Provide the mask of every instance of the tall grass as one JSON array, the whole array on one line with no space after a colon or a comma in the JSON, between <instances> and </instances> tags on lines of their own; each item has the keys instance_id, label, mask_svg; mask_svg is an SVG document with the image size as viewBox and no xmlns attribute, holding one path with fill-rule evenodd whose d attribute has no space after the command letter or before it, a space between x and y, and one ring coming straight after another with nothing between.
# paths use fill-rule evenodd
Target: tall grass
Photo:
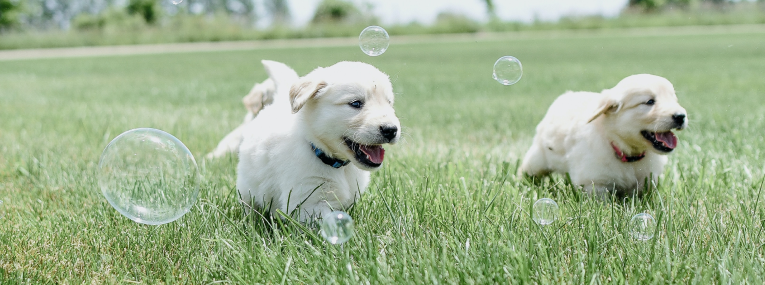
<instances>
[{"instance_id":1,"label":"tall grass","mask_svg":"<svg viewBox=\"0 0 765 285\"><path fill-rule=\"evenodd\" d=\"M424 42L413 44L392 44L384 56L369 58L355 47L264 49L241 51L0 62L0 274L1 284L78 283L371 283L744 283L759 284L765 281L763 190L765 109L762 32L746 31L739 33L650 33L629 37L614 33L516 39ZM278 60L292 65L300 74L342 60L361 60L375 65L390 75L397 95L396 109L403 126L403 141L388 149L384 167L373 175L369 190L349 212L356 222L356 236L341 248L322 241L314 228L305 228L288 220L244 216L235 190L235 157L199 163L204 177L198 201L189 214L170 224L155 226L138 225L113 210L99 192L95 177L98 158L105 145L121 131L139 127L154 127L173 133L200 158L241 121L244 111L239 99L264 75L259 59ZM556 96L567 90L601 90L636 72L662 75L673 82L681 103L689 112L690 128L678 134L680 141L653 196L606 204L583 196L559 176L535 185L515 178L516 163L530 144L535 126ZM513 55L523 61L524 75L520 82L507 88L491 80L491 64L502 55ZM541 197L551 197L561 206L560 219L545 228L534 223L529 215L532 202ZM625 224L640 211L652 214L659 224L655 237L643 243L632 239Z\"/></svg>"}]
</instances>

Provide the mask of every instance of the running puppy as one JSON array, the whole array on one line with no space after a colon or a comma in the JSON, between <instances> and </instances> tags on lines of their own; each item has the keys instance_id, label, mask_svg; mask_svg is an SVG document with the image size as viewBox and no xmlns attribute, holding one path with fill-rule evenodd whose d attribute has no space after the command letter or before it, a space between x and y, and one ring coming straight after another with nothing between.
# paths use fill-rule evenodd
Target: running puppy
<instances>
[{"instance_id":1,"label":"running puppy","mask_svg":"<svg viewBox=\"0 0 765 285\"><path fill-rule=\"evenodd\" d=\"M519 175L540 176L551 172L568 173L574 184L583 186L588 193L603 197L607 195L628 196L640 193L649 177L654 183L667 162L667 156L677 145L677 139L671 130L683 130L688 123L686 110L678 104L673 85L665 78L647 74L631 75L620 81L615 87L598 93L588 92L567 92L556 99L550 107L546 115L536 128L536 134L519 170Z\"/></svg>"},{"instance_id":2,"label":"running puppy","mask_svg":"<svg viewBox=\"0 0 765 285\"><path fill-rule=\"evenodd\" d=\"M272 105L262 109L258 115L244 127L242 144L239 149L237 188L247 211L260 208L272 211L279 209L287 214L296 210L300 221L305 222L328 213L333 210L349 208L369 185L370 173L382 165L384 157L383 145L396 143L400 135L400 123L393 109L394 96L391 83L387 75L370 65L357 62L341 62L329 67L316 69L299 79L293 77L294 70L272 69L269 73L275 85L274 101Z\"/></svg>"}]
</instances>

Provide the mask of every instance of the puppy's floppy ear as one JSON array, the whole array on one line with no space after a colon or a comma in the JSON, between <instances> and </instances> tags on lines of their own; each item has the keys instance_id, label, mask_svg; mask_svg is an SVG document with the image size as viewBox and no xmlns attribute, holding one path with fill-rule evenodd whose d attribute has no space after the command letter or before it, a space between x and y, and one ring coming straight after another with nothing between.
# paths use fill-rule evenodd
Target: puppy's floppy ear
<instances>
[{"instance_id":1,"label":"puppy's floppy ear","mask_svg":"<svg viewBox=\"0 0 765 285\"><path fill-rule=\"evenodd\" d=\"M607 95L602 101L596 112L587 122L588 123L592 122L600 116L607 113L616 113L620 111L622 107L622 102L619 101L613 98L613 96L609 96Z\"/></svg>"},{"instance_id":2,"label":"puppy's floppy ear","mask_svg":"<svg viewBox=\"0 0 765 285\"><path fill-rule=\"evenodd\" d=\"M289 92L291 105L293 113L297 113L306 103L310 99L316 96L322 88L326 88L327 84L326 82L318 80L313 80L309 78L303 78L294 84L293 84Z\"/></svg>"}]
</instances>

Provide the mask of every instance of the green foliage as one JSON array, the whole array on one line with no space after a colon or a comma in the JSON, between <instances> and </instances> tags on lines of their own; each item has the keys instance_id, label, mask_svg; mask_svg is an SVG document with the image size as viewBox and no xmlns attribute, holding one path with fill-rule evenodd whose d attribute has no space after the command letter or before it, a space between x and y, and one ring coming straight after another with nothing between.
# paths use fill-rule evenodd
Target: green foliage
<instances>
[{"instance_id":1,"label":"green foliage","mask_svg":"<svg viewBox=\"0 0 765 285\"><path fill-rule=\"evenodd\" d=\"M96 32L102 36L113 33L117 34L118 33L124 37L126 33L133 33L145 31L150 28L149 27L143 16L139 14L130 15L124 10L111 9L95 15L91 14L81 14L73 19L73 25L76 30L87 32Z\"/></svg>"},{"instance_id":2,"label":"green foliage","mask_svg":"<svg viewBox=\"0 0 765 285\"><path fill-rule=\"evenodd\" d=\"M0 0L0 32L12 28L18 27L19 23L19 16L21 7L21 3L17 0Z\"/></svg>"},{"instance_id":3,"label":"green foliage","mask_svg":"<svg viewBox=\"0 0 765 285\"><path fill-rule=\"evenodd\" d=\"M431 33L473 33L478 32L482 28L480 24L464 15L460 14L445 12L443 12L438 15L434 24L431 28Z\"/></svg>"},{"instance_id":4,"label":"green foliage","mask_svg":"<svg viewBox=\"0 0 765 285\"><path fill-rule=\"evenodd\" d=\"M353 3L345 0L322 0L316 9L312 22L317 24L324 23L353 23L362 20L362 13Z\"/></svg>"},{"instance_id":5,"label":"green foliage","mask_svg":"<svg viewBox=\"0 0 765 285\"><path fill-rule=\"evenodd\" d=\"M653 11L658 9L662 6L664 5L665 1L663 0L630 0L629 2L629 6L631 7L635 7L640 8L646 11Z\"/></svg>"},{"instance_id":6,"label":"green foliage","mask_svg":"<svg viewBox=\"0 0 765 285\"><path fill-rule=\"evenodd\" d=\"M693 6L697 6L701 4L710 4L714 6L719 6L730 3L735 2L730 0L629 0L628 5L631 9L636 9L642 12L654 12L667 9L676 7L683 8L688 8Z\"/></svg>"},{"instance_id":7,"label":"green foliage","mask_svg":"<svg viewBox=\"0 0 765 285\"><path fill-rule=\"evenodd\" d=\"M757 27L696 27L574 32L529 32L480 37L425 37L396 42L381 57L367 57L353 44L330 47L299 42L252 50L0 61L0 284L598 284L762 284L765 280L765 224L764 161L765 97L763 31ZM341 249L316 238L316 229L304 230L290 221L244 216L235 187L237 158L231 157L213 161L198 160L204 179L197 204L181 220L162 226L139 225L118 214L104 199L95 180L99 154L112 138L130 128L153 127L173 133L199 158L214 148L221 138L240 124L245 111L240 101L254 83L267 77L259 62L262 58L283 61L302 73L343 60L367 61L390 75L396 95L396 111L403 125L401 142L386 148L385 166L373 174L370 187L350 212L356 223L357 235ZM680 140L652 197L613 203L585 199L558 175L535 184L515 178L516 163L531 144L534 128L553 100L568 89L596 91L609 88L625 76L639 72L663 75L673 82L681 104L689 111L690 127L677 134ZM510 53L524 62L524 79L512 86L502 86L491 79L491 64L499 57ZM647 243L632 240L625 224L638 212L652 213L660 226L657 235ZM560 219L547 228L538 226L530 219L530 205L540 197L552 197L561 206Z\"/></svg>"},{"instance_id":8,"label":"green foliage","mask_svg":"<svg viewBox=\"0 0 765 285\"><path fill-rule=\"evenodd\" d=\"M290 14L289 7L287 0L268 0L264 2L265 7L272 19L273 24L278 26L286 24L290 18Z\"/></svg>"},{"instance_id":9,"label":"green foliage","mask_svg":"<svg viewBox=\"0 0 765 285\"><path fill-rule=\"evenodd\" d=\"M487 14L489 15L490 19L494 20L495 17L496 19L496 12L493 0L484 0L485 6L486 6Z\"/></svg>"},{"instance_id":10,"label":"green foliage","mask_svg":"<svg viewBox=\"0 0 765 285\"><path fill-rule=\"evenodd\" d=\"M93 45L115 45L183 42L256 40L271 39L334 37L356 37L364 27L378 23L374 17L367 16L353 23L337 22L312 23L302 28L295 28L279 25L265 29L253 29L245 18L237 18L223 12L200 15L191 15L182 10L173 16L163 15L162 20L150 26L140 14L130 15L123 9L110 9L96 14L81 14L72 21L73 30L66 32L54 30L42 31L22 28L5 32L0 39L0 49L36 48ZM565 17L557 22L536 22L532 24L513 22L490 21L484 25L459 15L445 14L432 25L413 23L398 25L386 25L385 29L393 36L404 35L456 33L531 31L539 30L600 29L651 27L669 26L765 24L765 2L752 3L744 2L728 5L723 9L713 5L690 6L682 9L664 9L649 13L629 9L617 18L606 18L598 16L576 17Z\"/></svg>"},{"instance_id":11,"label":"green foliage","mask_svg":"<svg viewBox=\"0 0 765 285\"><path fill-rule=\"evenodd\" d=\"M130 0L129 4L127 5L126 10L130 15L140 15L144 19L146 23L150 24L154 24L158 20L159 14L159 8L157 0Z\"/></svg>"}]
</instances>

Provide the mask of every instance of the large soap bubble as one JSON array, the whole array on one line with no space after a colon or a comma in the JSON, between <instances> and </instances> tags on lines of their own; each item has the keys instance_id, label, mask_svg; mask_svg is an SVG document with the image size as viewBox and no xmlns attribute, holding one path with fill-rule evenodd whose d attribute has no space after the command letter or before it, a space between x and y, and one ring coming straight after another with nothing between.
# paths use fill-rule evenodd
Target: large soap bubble
<instances>
[{"instance_id":1,"label":"large soap bubble","mask_svg":"<svg viewBox=\"0 0 765 285\"><path fill-rule=\"evenodd\" d=\"M175 137L163 131L149 128L139 128L122 133L110 142L104 150L99 163L98 182L102 192L109 203L120 213L136 222L152 225L158 225L171 222L183 216L195 204L199 192L198 188L200 177L194 157L185 145Z\"/></svg>"},{"instance_id":2,"label":"large soap bubble","mask_svg":"<svg viewBox=\"0 0 765 285\"><path fill-rule=\"evenodd\" d=\"M369 26L363 30L360 34L359 39L359 45L362 51L366 54L370 56L378 56L382 54L386 51L389 46L390 38L387 32L384 28L377 26Z\"/></svg>"},{"instance_id":3,"label":"large soap bubble","mask_svg":"<svg viewBox=\"0 0 765 285\"><path fill-rule=\"evenodd\" d=\"M503 56L496 61L494 65L493 74L493 78L498 82L504 85L512 85L516 83L521 79L523 72L522 64L518 59L512 56Z\"/></svg>"}]
</instances>

